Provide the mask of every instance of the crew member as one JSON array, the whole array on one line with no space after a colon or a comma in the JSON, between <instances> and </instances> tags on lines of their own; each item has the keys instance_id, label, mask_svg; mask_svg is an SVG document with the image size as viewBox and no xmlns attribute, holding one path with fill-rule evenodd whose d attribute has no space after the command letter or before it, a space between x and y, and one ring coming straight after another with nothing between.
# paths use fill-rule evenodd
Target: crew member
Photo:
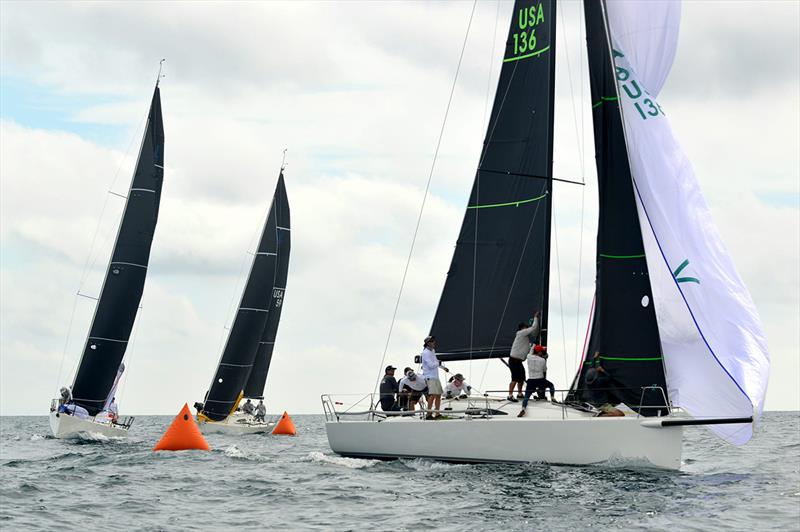
<instances>
[{"instance_id":1,"label":"crew member","mask_svg":"<svg viewBox=\"0 0 800 532\"><path fill-rule=\"evenodd\" d=\"M445 388L445 397L448 399L454 398L459 399L468 397L471 393L471 387L466 383L462 374L458 373L451 377Z\"/></svg>"},{"instance_id":2,"label":"crew member","mask_svg":"<svg viewBox=\"0 0 800 532\"><path fill-rule=\"evenodd\" d=\"M526 408L530 398L539 388L548 388L550 392L551 402L555 402L554 393L554 384L545 378L547 368L547 364L546 360L547 356L545 348L540 345L535 345L528 356L528 367L530 379L527 380L526 389L521 410L517 417L524 417L526 414Z\"/></svg>"},{"instance_id":3,"label":"crew member","mask_svg":"<svg viewBox=\"0 0 800 532\"><path fill-rule=\"evenodd\" d=\"M425 379L428 390L427 394L428 412L427 419L434 419L440 416L441 398L443 391L442 385L439 376L439 368L442 368L446 373L450 370L443 366L437 357L435 350L438 344L435 336L427 336L424 341L424 348L421 355L423 375Z\"/></svg>"},{"instance_id":4,"label":"crew member","mask_svg":"<svg viewBox=\"0 0 800 532\"><path fill-rule=\"evenodd\" d=\"M263 399L260 399L258 404L255 410L255 422L265 422L266 408L263 402Z\"/></svg>"},{"instance_id":5,"label":"crew member","mask_svg":"<svg viewBox=\"0 0 800 532\"><path fill-rule=\"evenodd\" d=\"M515 402L522 397L522 386L525 381L525 371L523 365L523 361L525 361L533 341L539 334L540 330L540 320L541 312L537 311L534 315L530 327L522 322L518 324L517 331L515 335L509 355L509 361L508 365L511 373L511 381L509 386L507 401ZM517 389L517 398L515 399L513 395L515 385Z\"/></svg>"},{"instance_id":6,"label":"crew member","mask_svg":"<svg viewBox=\"0 0 800 532\"><path fill-rule=\"evenodd\" d=\"M255 405L250 401L252 400L248 398L246 401L242 406L242 411L246 414L253 415L255 410Z\"/></svg>"},{"instance_id":7,"label":"crew member","mask_svg":"<svg viewBox=\"0 0 800 532\"><path fill-rule=\"evenodd\" d=\"M396 395L398 392L398 383L394 376L396 368L390 365L385 368L385 374L380 384L379 390L380 394L380 402L382 410L387 411L396 411L400 410L400 406L397 404Z\"/></svg>"},{"instance_id":8,"label":"crew member","mask_svg":"<svg viewBox=\"0 0 800 532\"><path fill-rule=\"evenodd\" d=\"M405 377L399 383L398 387L399 391L400 405L403 410L414 411L417 404L423 394L427 392L427 386L424 378L416 373L411 368L406 367L404 371Z\"/></svg>"}]
</instances>

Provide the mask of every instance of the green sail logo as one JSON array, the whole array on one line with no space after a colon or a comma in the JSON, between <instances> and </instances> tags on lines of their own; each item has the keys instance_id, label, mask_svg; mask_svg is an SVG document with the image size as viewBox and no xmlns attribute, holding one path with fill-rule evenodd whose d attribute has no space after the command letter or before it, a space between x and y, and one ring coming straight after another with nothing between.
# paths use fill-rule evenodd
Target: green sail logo
<instances>
[{"instance_id":1,"label":"green sail logo","mask_svg":"<svg viewBox=\"0 0 800 532\"><path fill-rule=\"evenodd\" d=\"M691 277L677 277L689 264L689 260L687 259L683 261L673 273L674 279L675 277L676 282L681 283L691 282L695 283L700 284L699 278Z\"/></svg>"},{"instance_id":2,"label":"green sail logo","mask_svg":"<svg viewBox=\"0 0 800 532\"><path fill-rule=\"evenodd\" d=\"M517 14L517 27L515 32L511 35L509 44L513 44L513 52L510 57L505 58L503 62L510 62L537 56L551 49L549 45L537 49L537 44L536 27L545 22L545 13L543 5L540 3L521 8Z\"/></svg>"},{"instance_id":3,"label":"green sail logo","mask_svg":"<svg viewBox=\"0 0 800 532\"><path fill-rule=\"evenodd\" d=\"M665 114L658 102L651 98L649 93L643 89L639 82L631 76L630 71L623 67L616 64L616 59L626 57L622 53L615 49L611 49L615 62L616 77L620 89L620 93L625 95L628 99L632 101L642 120L646 120L660 115L664 116Z\"/></svg>"}]
</instances>

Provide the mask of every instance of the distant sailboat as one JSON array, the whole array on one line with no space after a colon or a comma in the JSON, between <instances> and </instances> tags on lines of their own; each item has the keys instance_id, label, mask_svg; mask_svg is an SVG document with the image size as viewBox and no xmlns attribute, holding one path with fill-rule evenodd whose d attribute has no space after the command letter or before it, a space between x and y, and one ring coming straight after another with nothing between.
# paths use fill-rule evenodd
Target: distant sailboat
<instances>
[{"instance_id":1,"label":"distant sailboat","mask_svg":"<svg viewBox=\"0 0 800 532\"><path fill-rule=\"evenodd\" d=\"M282 167L270 208L242 295L233 324L231 328L211 385L203 402L194 404L198 409L197 419L203 432L253 433L267 432L273 424L264 419L238 410L243 399L262 399L280 319L287 279L291 239L290 230L290 214Z\"/></svg>"},{"instance_id":2,"label":"distant sailboat","mask_svg":"<svg viewBox=\"0 0 800 532\"><path fill-rule=\"evenodd\" d=\"M769 370L769 354L755 307L718 234L689 163L677 143L657 98L675 56L680 15L679 2L584 1L600 201L595 301L584 359L563 404L535 403L524 417L516 417L520 405L492 395L444 403L449 419L432 422L420 417L373 411L337 410L335 399L323 396L328 441L335 453L357 457L422 457L471 462L531 462L590 464L616 459L643 460L658 467L676 469L681 465L682 426L706 425L732 444L746 443L761 413ZM449 361L508 357L516 323L542 310L542 333L536 342L546 346L551 222L556 0L516 0L493 110L471 196L431 332L439 339L438 359ZM609 389L593 389L588 373L598 363L613 377ZM634 411L623 417L602 417L600 408L604 403L624 404Z\"/></svg>"},{"instance_id":3,"label":"distant sailboat","mask_svg":"<svg viewBox=\"0 0 800 532\"><path fill-rule=\"evenodd\" d=\"M109 437L125 437L133 421L132 417L118 419L112 402L124 367L122 363L143 293L152 242L157 221L164 170L164 137L159 86L157 81L152 99L146 126L135 170L128 193L124 210L89 333L73 384L62 389L61 397L51 402L50 425L53 435L57 438L75 437L84 434L98 434Z\"/></svg>"}]
</instances>

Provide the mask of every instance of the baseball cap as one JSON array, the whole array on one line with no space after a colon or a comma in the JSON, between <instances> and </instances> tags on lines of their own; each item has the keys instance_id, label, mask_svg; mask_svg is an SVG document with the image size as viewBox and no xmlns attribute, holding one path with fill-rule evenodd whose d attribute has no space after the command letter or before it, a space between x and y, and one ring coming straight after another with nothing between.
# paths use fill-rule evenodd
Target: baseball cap
<instances>
[{"instance_id":1,"label":"baseball cap","mask_svg":"<svg viewBox=\"0 0 800 532\"><path fill-rule=\"evenodd\" d=\"M391 370L396 370L397 368L393 366L389 365L385 367L385 372L387 372Z\"/></svg>"}]
</instances>

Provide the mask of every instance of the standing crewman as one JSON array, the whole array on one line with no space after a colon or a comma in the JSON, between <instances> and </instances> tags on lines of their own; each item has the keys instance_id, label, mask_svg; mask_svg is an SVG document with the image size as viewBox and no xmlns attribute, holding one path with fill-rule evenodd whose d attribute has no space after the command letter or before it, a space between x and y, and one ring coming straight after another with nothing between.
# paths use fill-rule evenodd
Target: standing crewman
<instances>
[{"instance_id":1,"label":"standing crewman","mask_svg":"<svg viewBox=\"0 0 800 532\"><path fill-rule=\"evenodd\" d=\"M522 390L522 386L526 379L523 364L527 357L531 345L540 332L540 321L541 311L537 311L534 315L530 327L524 323L518 323L517 331L509 355L509 367L511 374L511 381L509 385L508 395L507 399L512 402L517 402L518 399L523 397ZM514 398L513 392L515 385L517 388L517 399Z\"/></svg>"},{"instance_id":2,"label":"standing crewman","mask_svg":"<svg viewBox=\"0 0 800 532\"><path fill-rule=\"evenodd\" d=\"M437 357L435 350L438 344L436 337L431 335L425 338L424 343L424 347L421 356L423 375L425 379L428 390L427 394L428 404L428 412L427 419L434 419L440 416L439 412L441 407L441 397L443 393L443 388L439 376L439 368L442 368L445 372L449 372L449 369L443 366Z\"/></svg>"},{"instance_id":3,"label":"standing crewman","mask_svg":"<svg viewBox=\"0 0 800 532\"><path fill-rule=\"evenodd\" d=\"M385 374L380 384L379 390L380 404L383 411L399 411L400 407L397 402L396 395L398 392L398 383L394 375L396 368L390 365L385 368Z\"/></svg>"},{"instance_id":4,"label":"standing crewman","mask_svg":"<svg viewBox=\"0 0 800 532\"><path fill-rule=\"evenodd\" d=\"M264 422L266 414L266 408L263 402L263 399L260 399L255 411L255 422Z\"/></svg>"}]
</instances>

